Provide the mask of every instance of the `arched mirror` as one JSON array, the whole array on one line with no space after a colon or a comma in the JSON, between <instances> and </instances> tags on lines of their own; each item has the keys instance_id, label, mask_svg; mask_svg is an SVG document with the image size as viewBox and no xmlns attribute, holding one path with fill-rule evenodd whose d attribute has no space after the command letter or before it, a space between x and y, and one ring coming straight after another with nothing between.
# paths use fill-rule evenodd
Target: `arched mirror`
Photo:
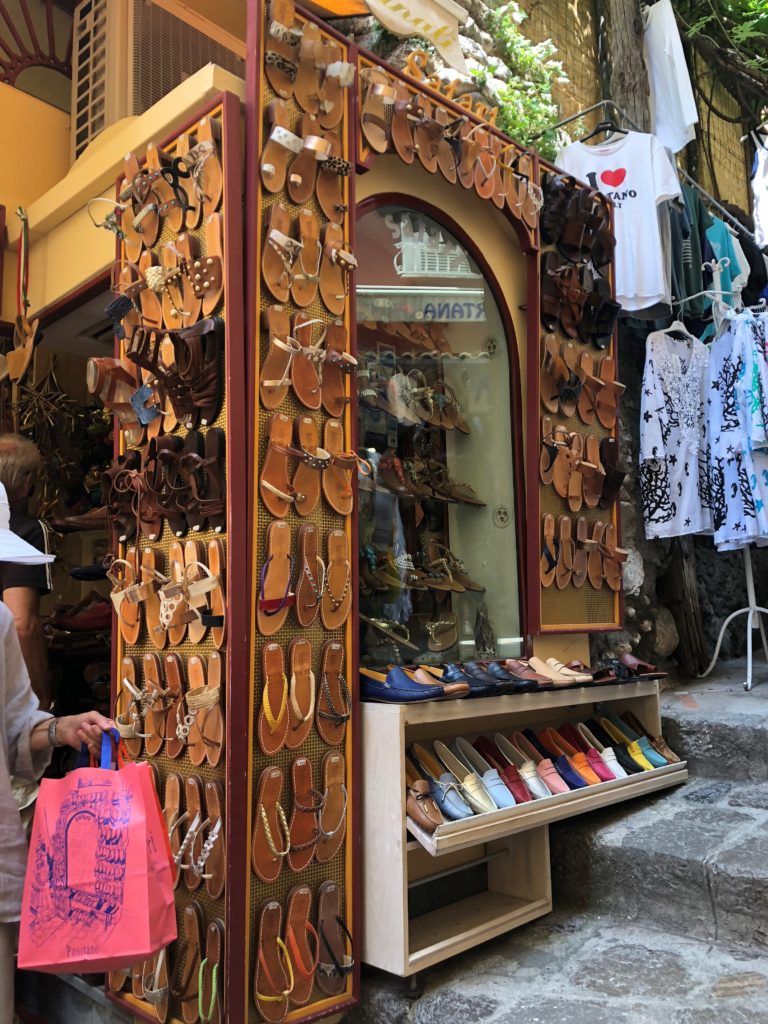
<instances>
[{"instance_id":1,"label":"arched mirror","mask_svg":"<svg viewBox=\"0 0 768 1024\"><path fill-rule=\"evenodd\" d=\"M357 225L357 250L365 255L357 275L359 453L372 471L360 477L359 562L362 664L381 667L396 661L420 664L518 656L522 649L512 424L512 380L507 337L493 292L469 250L435 219L407 206L381 206L362 212Z\"/></svg>"}]
</instances>

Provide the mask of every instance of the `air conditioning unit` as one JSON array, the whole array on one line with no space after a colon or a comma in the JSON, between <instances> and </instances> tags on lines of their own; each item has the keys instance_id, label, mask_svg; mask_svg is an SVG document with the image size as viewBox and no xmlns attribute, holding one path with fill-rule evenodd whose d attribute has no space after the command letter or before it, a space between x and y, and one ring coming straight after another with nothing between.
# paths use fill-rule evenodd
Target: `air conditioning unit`
<instances>
[{"instance_id":1,"label":"air conditioning unit","mask_svg":"<svg viewBox=\"0 0 768 1024\"><path fill-rule=\"evenodd\" d=\"M84 0L74 11L72 66L72 120L71 155L73 162L105 128L124 117L143 113L175 87L208 63L214 63L240 77L245 78L245 61L228 48L150 0Z\"/></svg>"}]
</instances>

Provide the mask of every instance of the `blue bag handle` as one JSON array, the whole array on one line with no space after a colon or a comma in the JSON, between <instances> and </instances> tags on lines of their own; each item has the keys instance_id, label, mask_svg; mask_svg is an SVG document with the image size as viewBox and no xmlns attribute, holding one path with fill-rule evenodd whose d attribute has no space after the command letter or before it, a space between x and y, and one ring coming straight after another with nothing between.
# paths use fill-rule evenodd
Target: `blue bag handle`
<instances>
[{"instance_id":1,"label":"blue bag handle","mask_svg":"<svg viewBox=\"0 0 768 1024\"><path fill-rule=\"evenodd\" d=\"M119 731L115 728L102 732L100 766L103 770L112 770L113 752L117 750L119 746L120 738ZM75 769L86 768L90 766L90 753L86 744L82 744L80 750L77 761L75 765ZM118 767L116 760L116 768Z\"/></svg>"}]
</instances>

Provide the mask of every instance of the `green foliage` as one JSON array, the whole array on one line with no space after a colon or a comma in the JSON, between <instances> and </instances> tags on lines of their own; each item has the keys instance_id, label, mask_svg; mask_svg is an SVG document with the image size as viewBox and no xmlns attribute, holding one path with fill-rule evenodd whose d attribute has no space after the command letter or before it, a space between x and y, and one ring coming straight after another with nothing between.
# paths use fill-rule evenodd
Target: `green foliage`
<instances>
[{"instance_id":1,"label":"green foliage","mask_svg":"<svg viewBox=\"0 0 768 1024\"><path fill-rule=\"evenodd\" d=\"M768 0L681 0L676 5L688 35L695 42L697 36L707 36L715 42L732 51L735 58L754 70L768 73Z\"/></svg>"},{"instance_id":2,"label":"green foliage","mask_svg":"<svg viewBox=\"0 0 768 1024\"><path fill-rule=\"evenodd\" d=\"M553 95L553 86L567 82L562 63L555 59L557 51L550 39L534 44L523 33L520 27L527 16L517 2L510 2L492 12L488 29L494 41L494 51L511 71L510 78L498 91L498 107L497 125L514 139L524 144L561 118L560 109ZM535 144L544 157L554 158L557 147L556 133L548 132Z\"/></svg>"}]
</instances>

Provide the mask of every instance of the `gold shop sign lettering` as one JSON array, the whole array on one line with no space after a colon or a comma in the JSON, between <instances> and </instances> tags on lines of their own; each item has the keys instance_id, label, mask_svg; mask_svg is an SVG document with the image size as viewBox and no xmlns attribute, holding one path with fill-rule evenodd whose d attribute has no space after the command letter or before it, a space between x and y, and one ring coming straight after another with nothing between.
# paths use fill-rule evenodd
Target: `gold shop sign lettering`
<instances>
[{"instance_id":1,"label":"gold shop sign lettering","mask_svg":"<svg viewBox=\"0 0 768 1024\"><path fill-rule=\"evenodd\" d=\"M471 95L465 94L454 100L455 91L460 83L458 77L446 83L436 75L427 75L426 70L429 58L425 50L418 49L413 51L408 55L403 70L405 74L417 81L423 83L463 108L490 124L495 125L499 107L489 107L485 104L480 102L475 103Z\"/></svg>"}]
</instances>

